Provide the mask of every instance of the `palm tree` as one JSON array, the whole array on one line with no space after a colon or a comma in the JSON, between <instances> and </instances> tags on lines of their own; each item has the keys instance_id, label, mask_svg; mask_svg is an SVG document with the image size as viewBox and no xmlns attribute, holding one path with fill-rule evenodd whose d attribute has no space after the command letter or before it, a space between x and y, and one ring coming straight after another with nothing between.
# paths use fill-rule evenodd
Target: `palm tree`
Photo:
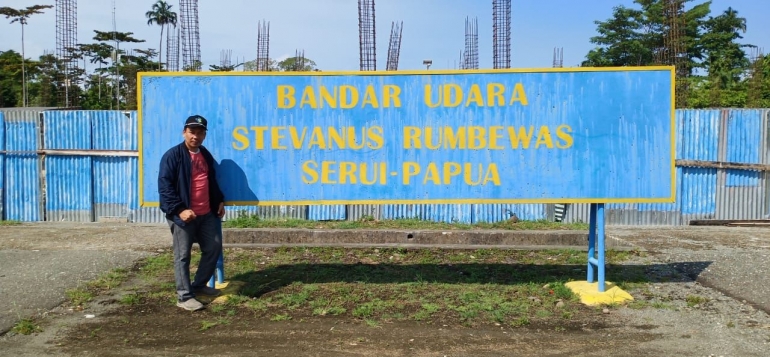
<instances>
[{"instance_id":1,"label":"palm tree","mask_svg":"<svg viewBox=\"0 0 770 357\"><path fill-rule=\"evenodd\" d=\"M54 5L34 5L28 7L25 9L15 9L8 7L4 7L0 8L0 15L5 15L6 18L11 18L11 24L17 22L21 23L22 29L22 80L23 98L22 96L23 107L26 107L27 103L27 94L25 66L24 41L24 25L27 24L27 18L34 14L41 14L43 9L52 8Z\"/></svg>"},{"instance_id":2,"label":"palm tree","mask_svg":"<svg viewBox=\"0 0 770 357\"><path fill-rule=\"evenodd\" d=\"M159 47L159 71L162 67L162 48L164 25L172 25L175 27L177 23L177 14L171 10L172 5L167 4L164 0L158 0L152 7L151 11L146 12L146 16L148 19L147 25L157 24L161 26L160 42Z\"/></svg>"}]
</instances>

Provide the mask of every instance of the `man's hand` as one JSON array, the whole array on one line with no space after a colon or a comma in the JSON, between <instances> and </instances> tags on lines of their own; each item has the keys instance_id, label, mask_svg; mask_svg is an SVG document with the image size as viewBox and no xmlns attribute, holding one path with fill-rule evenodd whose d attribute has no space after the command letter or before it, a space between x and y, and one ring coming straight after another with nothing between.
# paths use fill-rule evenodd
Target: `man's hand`
<instances>
[{"instance_id":1,"label":"man's hand","mask_svg":"<svg viewBox=\"0 0 770 357\"><path fill-rule=\"evenodd\" d=\"M190 209L186 209L179 214L181 220L185 222L186 223L188 223L196 218L196 216L194 212Z\"/></svg>"},{"instance_id":2,"label":"man's hand","mask_svg":"<svg viewBox=\"0 0 770 357\"><path fill-rule=\"evenodd\" d=\"M219 218L222 218L225 214L224 202L223 202L219 204L219 206L217 214Z\"/></svg>"}]
</instances>

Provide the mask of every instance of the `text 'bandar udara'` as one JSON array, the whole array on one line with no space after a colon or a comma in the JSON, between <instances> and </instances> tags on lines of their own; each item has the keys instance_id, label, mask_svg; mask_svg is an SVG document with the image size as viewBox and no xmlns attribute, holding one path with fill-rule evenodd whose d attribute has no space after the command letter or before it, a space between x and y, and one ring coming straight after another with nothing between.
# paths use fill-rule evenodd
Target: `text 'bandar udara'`
<instances>
[{"instance_id":1,"label":"text 'bandar udara'","mask_svg":"<svg viewBox=\"0 0 770 357\"><path fill-rule=\"evenodd\" d=\"M351 85L328 86L321 85L315 86L309 85L302 88L298 97L298 89L291 85L278 85L276 95L278 109L309 108L313 109L334 108L346 109L359 108L400 108L402 104L401 95L403 90L397 85L368 85L362 88ZM525 106L529 103L522 83L517 83L512 86L507 86L501 83L474 84L463 86L452 83L438 85L424 84L423 100L425 105L431 108L444 107L474 106L481 107L509 106L517 104Z\"/></svg>"}]
</instances>

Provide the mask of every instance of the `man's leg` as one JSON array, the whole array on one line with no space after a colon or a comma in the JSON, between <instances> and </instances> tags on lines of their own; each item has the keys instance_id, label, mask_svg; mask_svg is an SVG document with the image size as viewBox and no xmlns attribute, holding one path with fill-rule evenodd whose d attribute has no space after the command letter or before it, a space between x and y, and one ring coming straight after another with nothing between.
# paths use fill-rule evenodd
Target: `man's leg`
<instances>
[{"instance_id":1,"label":"man's leg","mask_svg":"<svg viewBox=\"0 0 770 357\"><path fill-rule=\"evenodd\" d=\"M204 288L215 272L216 264L222 249L222 240L221 219L212 213L196 218L198 225L198 243L202 253L198 268L195 275L195 278L191 285L193 291Z\"/></svg>"},{"instance_id":2,"label":"man's leg","mask_svg":"<svg viewBox=\"0 0 770 357\"><path fill-rule=\"evenodd\" d=\"M174 264L174 269L177 297L178 301L182 302L194 297L190 281L190 261L191 251L196 231L196 225L191 223L184 226L180 226L170 220L167 220L171 229L173 240Z\"/></svg>"}]
</instances>

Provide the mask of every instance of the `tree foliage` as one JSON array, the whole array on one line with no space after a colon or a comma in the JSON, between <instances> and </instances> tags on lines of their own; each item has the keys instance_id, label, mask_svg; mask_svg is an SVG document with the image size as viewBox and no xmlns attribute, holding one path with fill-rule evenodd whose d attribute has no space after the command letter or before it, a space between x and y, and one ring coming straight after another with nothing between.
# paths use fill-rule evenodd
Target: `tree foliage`
<instances>
[{"instance_id":1,"label":"tree foliage","mask_svg":"<svg viewBox=\"0 0 770 357\"><path fill-rule=\"evenodd\" d=\"M682 28L678 43L685 56L681 65L685 70L676 74L684 77L688 107L696 108L713 107L745 107L748 98L751 62L744 49L755 46L739 43L747 26L745 18L740 17L735 9L729 8L716 16L711 15L711 1L705 1L691 6L680 13L678 21ZM634 0L634 7L617 6L613 10L612 17L604 21L595 21L598 34L589 40L597 46L588 52L581 66L646 66L664 64L660 55L666 48L666 40L671 22L667 19L665 10L668 0ZM758 85L753 87L753 91L764 91L764 87ZM694 0L681 0L685 4L690 4ZM766 97L763 92L757 97Z\"/></svg>"},{"instance_id":2,"label":"tree foliage","mask_svg":"<svg viewBox=\"0 0 770 357\"><path fill-rule=\"evenodd\" d=\"M158 0L152 7L151 10L146 12L145 15L148 19L147 24L150 25L155 24L161 27L159 50L159 65L158 69L162 70L162 58L163 36L164 28L167 24L176 27L177 21L177 14L171 10L172 6L162 0Z\"/></svg>"},{"instance_id":3,"label":"tree foliage","mask_svg":"<svg viewBox=\"0 0 770 357\"><path fill-rule=\"evenodd\" d=\"M268 71L277 72L306 71L320 71L314 61L308 58L304 58L304 60L298 61L296 57L289 57L279 61L272 59L268 59ZM251 60L253 61L248 61L243 64L244 71L257 71L257 60Z\"/></svg>"}]
</instances>

